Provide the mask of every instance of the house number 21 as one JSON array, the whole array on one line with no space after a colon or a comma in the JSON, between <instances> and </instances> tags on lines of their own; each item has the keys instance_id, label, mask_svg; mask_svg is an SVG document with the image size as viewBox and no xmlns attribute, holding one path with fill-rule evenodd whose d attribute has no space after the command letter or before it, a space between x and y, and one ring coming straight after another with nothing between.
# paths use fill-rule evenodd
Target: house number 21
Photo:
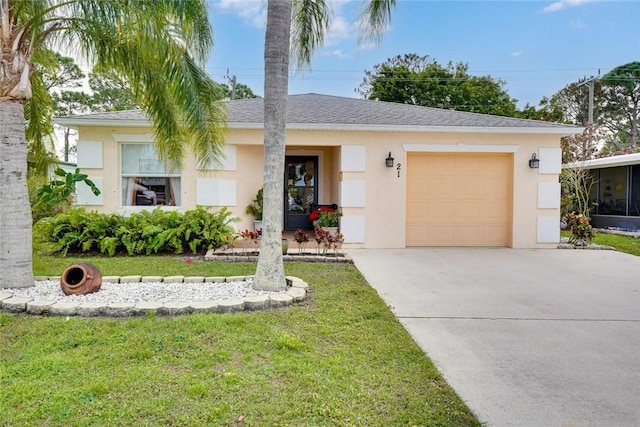
<instances>
[{"instance_id":1,"label":"house number 21","mask_svg":"<svg viewBox=\"0 0 640 427\"><path fill-rule=\"evenodd\" d=\"M397 163L396 169L397 171L397 176L399 179L400 175L401 167L401 163Z\"/></svg>"}]
</instances>

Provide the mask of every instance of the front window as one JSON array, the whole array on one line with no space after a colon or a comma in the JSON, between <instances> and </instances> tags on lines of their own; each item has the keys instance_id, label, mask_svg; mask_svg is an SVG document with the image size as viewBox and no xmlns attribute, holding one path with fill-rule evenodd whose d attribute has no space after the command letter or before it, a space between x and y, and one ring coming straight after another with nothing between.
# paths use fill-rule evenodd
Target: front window
<instances>
[{"instance_id":1,"label":"front window","mask_svg":"<svg viewBox=\"0 0 640 427\"><path fill-rule=\"evenodd\" d=\"M632 169L631 176L631 185L629 203L629 216L640 216L640 165L635 165L630 169Z\"/></svg>"},{"instance_id":2,"label":"front window","mask_svg":"<svg viewBox=\"0 0 640 427\"><path fill-rule=\"evenodd\" d=\"M169 173L167 166L159 161L153 144L121 144L122 197L122 206L180 206L180 173Z\"/></svg>"},{"instance_id":3,"label":"front window","mask_svg":"<svg viewBox=\"0 0 640 427\"><path fill-rule=\"evenodd\" d=\"M626 215L628 182L627 175L628 167L616 167L612 168L601 169L600 173L599 192L598 214L605 215Z\"/></svg>"}]
</instances>

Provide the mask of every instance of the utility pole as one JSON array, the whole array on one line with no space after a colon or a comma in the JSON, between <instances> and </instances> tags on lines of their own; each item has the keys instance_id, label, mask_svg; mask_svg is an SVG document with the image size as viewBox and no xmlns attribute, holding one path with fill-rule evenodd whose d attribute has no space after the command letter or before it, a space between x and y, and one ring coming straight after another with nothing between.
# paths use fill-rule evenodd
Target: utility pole
<instances>
[{"instance_id":1,"label":"utility pole","mask_svg":"<svg viewBox=\"0 0 640 427\"><path fill-rule=\"evenodd\" d=\"M236 96L236 77L235 75L231 76L229 76L229 69L227 69L227 73L226 77L229 81L231 85L231 99L234 100L235 100Z\"/></svg>"},{"instance_id":2,"label":"utility pole","mask_svg":"<svg viewBox=\"0 0 640 427\"><path fill-rule=\"evenodd\" d=\"M584 86L582 85L589 84L589 94L588 103L589 101L588 110L588 124L591 125L593 124L594 99L594 87L595 81L600 78L600 70L598 70L598 77L593 77L577 85L577 87Z\"/></svg>"}]
</instances>

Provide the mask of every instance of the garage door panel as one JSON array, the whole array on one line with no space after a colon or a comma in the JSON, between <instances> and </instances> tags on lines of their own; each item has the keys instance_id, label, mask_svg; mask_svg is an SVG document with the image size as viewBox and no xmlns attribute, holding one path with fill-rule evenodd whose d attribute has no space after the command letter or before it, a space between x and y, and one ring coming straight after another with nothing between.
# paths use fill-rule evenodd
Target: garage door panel
<instances>
[{"instance_id":1,"label":"garage door panel","mask_svg":"<svg viewBox=\"0 0 640 427\"><path fill-rule=\"evenodd\" d=\"M458 177L457 179L453 178L451 179L455 181L454 191L451 197L459 200L461 199L463 200L469 198L475 199L481 197L481 183L477 177Z\"/></svg>"},{"instance_id":2,"label":"garage door panel","mask_svg":"<svg viewBox=\"0 0 640 427\"><path fill-rule=\"evenodd\" d=\"M454 166L452 170L456 176L474 175L478 175L478 165L475 160L473 156L459 156L456 158L454 158Z\"/></svg>"},{"instance_id":3,"label":"garage door panel","mask_svg":"<svg viewBox=\"0 0 640 427\"><path fill-rule=\"evenodd\" d=\"M455 161L453 158L447 157L440 158L436 160L430 156L426 155L419 160L421 165L423 165L421 172L427 175L424 176L451 176L455 165Z\"/></svg>"},{"instance_id":4,"label":"garage door panel","mask_svg":"<svg viewBox=\"0 0 640 427\"><path fill-rule=\"evenodd\" d=\"M421 187L423 187L426 183L427 189L427 193L430 197L441 198L450 198L455 190L455 184L450 177L434 176L436 177L426 178L426 181L423 181ZM417 191L421 190L418 187Z\"/></svg>"},{"instance_id":5,"label":"garage door panel","mask_svg":"<svg viewBox=\"0 0 640 427\"><path fill-rule=\"evenodd\" d=\"M443 220L449 221L451 217L451 211L455 208L455 204L451 201L449 202L429 203L424 212L426 215L434 221L438 221Z\"/></svg>"},{"instance_id":6,"label":"garage door panel","mask_svg":"<svg viewBox=\"0 0 640 427\"><path fill-rule=\"evenodd\" d=\"M431 241L432 241L434 246L446 246L448 241L449 243L455 235L456 231L456 227L450 225L446 226L445 225L441 226L433 226L427 227L427 233L426 237Z\"/></svg>"},{"instance_id":7,"label":"garage door panel","mask_svg":"<svg viewBox=\"0 0 640 427\"><path fill-rule=\"evenodd\" d=\"M453 220L458 221L470 221L473 223L477 223L481 219L482 213L481 204L477 202L468 202L464 203L456 203L453 209Z\"/></svg>"},{"instance_id":8,"label":"garage door panel","mask_svg":"<svg viewBox=\"0 0 640 427\"><path fill-rule=\"evenodd\" d=\"M505 154L473 154L411 153L408 158L407 213L407 246L508 246L510 237L511 211L511 202L512 156Z\"/></svg>"},{"instance_id":9,"label":"garage door panel","mask_svg":"<svg viewBox=\"0 0 640 427\"><path fill-rule=\"evenodd\" d=\"M479 194L484 197L489 197L506 199L509 198L509 193L508 188L504 186L504 182L505 178L489 177L491 178L484 178L479 184Z\"/></svg>"}]
</instances>

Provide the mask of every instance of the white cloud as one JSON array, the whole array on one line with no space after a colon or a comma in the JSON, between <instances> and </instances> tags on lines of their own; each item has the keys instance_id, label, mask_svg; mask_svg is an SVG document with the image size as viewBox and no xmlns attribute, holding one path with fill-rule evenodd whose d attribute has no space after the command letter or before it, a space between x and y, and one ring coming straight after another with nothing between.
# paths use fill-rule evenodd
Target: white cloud
<instances>
[{"instance_id":1,"label":"white cloud","mask_svg":"<svg viewBox=\"0 0 640 427\"><path fill-rule=\"evenodd\" d=\"M262 0L221 0L215 4L215 7L226 12L239 16L249 25L256 28L264 28L266 24L266 2Z\"/></svg>"},{"instance_id":2,"label":"white cloud","mask_svg":"<svg viewBox=\"0 0 640 427\"><path fill-rule=\"evenodd\" d=\"M543 12L556 12L567 8L581 6L587 3L599 0L559 0L547 6L542 9Z\"/></svg>"},{"instance_id":3,"label":"white cloud","mask_svg":"<svg viewBox=\"0 0 640 427\"><path fill-rule=\"evenodd\" d=\"M336 49L329 51L325 51L324 56L332 57L340 59L348 59L352 56L341 49Z\"/></svg>"},{"instance_id":4,"label":"white cloud","mask_svg":"<svg viewBox=\"0 0 640 427\"><path fill-rule=\"evenodd\" d=\"M337 45L343 42L343 41L355 38L353 25L350 24L344 17L340 16L335 16L332 20L330 29L326 36L324 45L328 47Z\"/></svg>"},{"instance_id":5,"label":"white cloud","mask_svg":"<svg viewBox=\"0 0 640 427\"><path fill-rule=\"evenodd\" d=\"M520 51L513 51L515 52L511 52L510 55L511 57L516 58L522 56L522 52Z\"/></svg>"}]
</instances>

